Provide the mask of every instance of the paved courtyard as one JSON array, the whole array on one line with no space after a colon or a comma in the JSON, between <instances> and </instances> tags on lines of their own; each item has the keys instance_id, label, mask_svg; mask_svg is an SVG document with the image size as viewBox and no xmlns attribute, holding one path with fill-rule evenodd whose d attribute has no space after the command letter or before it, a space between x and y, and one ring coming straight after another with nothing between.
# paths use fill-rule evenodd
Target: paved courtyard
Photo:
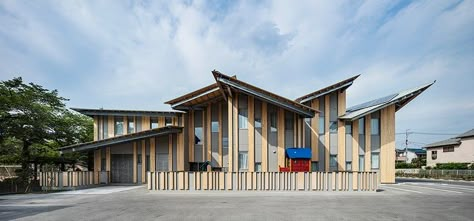
<instances>
[{"instance_id":1,"label":"paved courtyard","mask_svg":"<svg viewBox=\"0 0 474 221\"><path fill-rule=\"evenodd\" d=\"M393 185L382 185L380 192L150 192L143 186L110 186L98 188L50 194L6 195L0 195L0 220L120 220L273 220L427 220L474 220L474 183L444 182L428 182L420 180L402 180L398 183Z\"/></svg>"}]
</instances>

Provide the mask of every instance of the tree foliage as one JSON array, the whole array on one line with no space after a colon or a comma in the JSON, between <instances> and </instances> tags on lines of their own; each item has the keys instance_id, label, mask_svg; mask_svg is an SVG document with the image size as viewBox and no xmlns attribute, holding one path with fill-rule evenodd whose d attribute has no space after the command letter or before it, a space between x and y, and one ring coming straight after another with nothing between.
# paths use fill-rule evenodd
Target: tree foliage
<instances>
[{"instance_id":1,"label":"tree foliage","mask_svg":"<svg viewBox=\"0 0 474 221\"><path fill-rule=\"evenodd\" d=\"M59 147L92 140L93 128L93 123L91 119L85 116L69 111L65 106L66 99L60 96L57 90L48 90L39 85L32 83L27 84L23 82L22 78L13 78L15 79L0 82L0 161L4 163L18 163L22 165L22 172L25 179L31 174L29 164L33 159L42 158L54 159L59 157L58 147ZM72 158L80 156L72 155Z\"/></svg>"}]
</instances>

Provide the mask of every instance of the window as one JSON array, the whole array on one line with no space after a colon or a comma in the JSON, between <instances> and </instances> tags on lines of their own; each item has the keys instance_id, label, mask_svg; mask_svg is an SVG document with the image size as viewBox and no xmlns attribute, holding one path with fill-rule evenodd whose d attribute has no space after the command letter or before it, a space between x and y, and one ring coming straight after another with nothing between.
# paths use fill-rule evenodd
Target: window
<instances>
[{"instance_id":1,"label":"window","mask_svg":"<svg viewBox=\"0 0 474 221\"><path fill-rule=\"evenodd\" d=\"M106 150L107 149L103 148L101 150L101 171L106 171Z\"/></svg>"},{"instance_id":2,"label":"window","mask_svg":"<svg viewBox=\"0 0 474 221\"><path fill-rule=\"evenodd\" d=\"M359 155L359 171L364 171L365 169L365 156L363 155Z\"/></svg>"},{"instance_id":3,"label":"window","mask_svg":"<svg viewBox=\"0 0 474 221\"><path fill-rule=\"evenodd\" d=\"M372 169L379 169L379 153L372 153L371 156L371 165Z\"/></svg>"},{"instance_id":4,"label":"window","mask_svg":"<svg viewBox=\"0 0 474 221\"><path fill-rule=\"evenodd\" d=\"M240 151L238 155L239 170L247 170L248 168L248 152L246 151Z\"/></svg>"},{"instance_id":5,"label":"window","mask_svg":"<svg viewBox=\"0 0 474 221\"><path fill-rule=\"evenodd\" d=\"M128 121L127 126L128 124L127 129L127 133L130 134L135 132L135 125L134 118L132 117L128 117L127 120L128 118L127 123Z\"/></svg>"},{"instance_id":6,"label":"window","mask_svg":"<svg viewBox=\"0 0 474 221\"><path fill-rule=\"evenodd\" d=\"M379 118L372 118L371 121L371 135L379 135L380 133L379 128L380 124L379 123Z\"/></svg>"},{"instance_id":7,"label":"window","mask_svg":"<svg viewBox=\"0 0 474 221\"><path fill-rule=\"evenodd\" d=\"M223 144L223 148L226 149L228 148L228 137L223 137L222 140Z\"/></svg>"},{"instance_id":8,"label":"window","mask_svg":"<svg viewBox=\"0 0 474 221\"><path fill-rule=\"evenodd\" d=\"M437 158L437 151L431 151L431 156L432 154L431 158L432 156L432 160L436 160Z\"/></svg>"},{"instance_id":9,"label":"window","mask_svg":"<svg viewBox=\"0 0 474 221\"><path fill-rule=\"evenodd\" d=\"M311 118L305 118L304 120L305 124L304 126L305 130L304 129L305 135L305 147L311 147Z\"/></svg>"},{"instance_id":10,"label":"window","mask_svg":"<svg viewBox=\"0 0 474 221\"><path fill-rule=\"evenodd\" d=\"M365 135L365 118L363 117L358 120L359 124L358 123L359 127L359 132L358 130L359 134L363 135L364 133Z\"/></svg>"},{"instance_id":11,"label":"window","mask_svg":"<svg viewBox=\"0 0 474 221\"><path fill-rule=\"evenodd\" d=\"M319 119L319 134L321 135L325 133L325 121L324 116L320 116Z\"/></svg>"},{"instance_id":12,"label":"window","mask_svg":"<svg viewBox=\"0 0 474 221\"><path fill-rule=\"evenodd\" d=\"M241 108L243 109L239 109L239 117L238 121L239 125L239 129L247 129L248 127L248 110L245 108Z\"/></svg>"},{"instance_id":13,"label":"window","mask_svg":"<svg viewBox=\"0 0 474 221\"><path fill-rule=\"evenodd\" d=\"M150 121L150 128L153 129L158 128L158 118L154 117L155 118L151 118Z\"/></svg>"},{"instance_id":14,"label":"window","mask_svg":"<svg viewBox=\"0 0 474 221\"><path fill-rule=\"evenodd\" d=\"M211 132L219 132L219 122L215 121L211 122Z\"/></svg>"},{"instance_id":15,"label":"window","mask_svg":"<svg viewBox=\"0 0 474 221\"><path fill-rule=\"evenodd\" d=\"M312 161L311 164L311 171L318 171L319 167L319 165L317 161Z\"/></svg>"},{"instance_id":16,"label":"window","mask_svg":"<svg viewBox=\"0 0 474 221\"><path fill-rule=\"evenodd\" d=\"M337 133L337 121L333 121L329 122L329 132L332 133Z\"/></svg>"},{"instance_id":17,"label":"window","mask_svg":"<svg viewBox=\"0 0 474 221\"><path fill-rule=\"evenodd\" d=\"M330 155L330 167L333 168L337 168L337 155Z\"/></svg>"},{"instance_id":18,"label":"window","mask_svg":"<svg viewBox=\"0 0 474 221\"><path fill-rule=\"evenodd\" d=\"M173 125L172 124L172 118L170 117L165 117L165 126Z\"/></svg>"},{"instance_id":19,"label":"window","mask_svg":"<svg viewBox=\"0 0 474 221\"><path fill-rule=\"evenodd\" d=\"M262 167L260 162L256 162L258 163L255 163L255 171L257 172L261 172L262 171Z\"/></svg>"},{"instance_id":20,"label":"window","mask_svg":"<svg viewBox=\"0 0 474 221\"><path fill-rule=\"evenodd\" d=\"M115 117L114 128L114 134L115 136L119 135L123 135L123 126L124 122L123 121L123 117Z\"/></svg>"},{"instance_id":21,"label":"window","mask_svg":"<svg viewBox=\"0 0 474 221\"><path fill-rule=\"evenodd\" d=\"M276 111L272 111L274 110L270 111L269 115L270 121L270 131L273 132L277 132L277 115Z\"/></svg>"},{"instance_id":22,"label":"window","mask_svg":"<svg viewBox=\"0 0 474 221\"><path fill-rule=\"evenodd\" d=\"M443 147L443 152L454 152L454 146L449 146L447 147Z\"/></svg>"},{"instance_id":23,"label":"window","mask_svg":"<svg viewBox=\"0 0 474 221\"><path fill-rule=\"evenodd\" d=\"M346 162L346 171L352 171L352 162Z\"/></svg>"},{"instance_id":24,"label":"window","mask_svg":"<svg viewBox=\"0 0 474 221\"><path fill-rule=\"evenodd\" d=\"M255 117L255 128L262 128L261 118L259 117Z\"/></svg>"},{"instance_id":25,"label":"window","mask_svg":"<svg viewBox=\"0 0 474 221\"><path fill-rule=\"evenodd\" d=\"M195 144L200 145L204 144L203 143L203 131L202 127L195 127Z\"/></svg>"}]
</instances>

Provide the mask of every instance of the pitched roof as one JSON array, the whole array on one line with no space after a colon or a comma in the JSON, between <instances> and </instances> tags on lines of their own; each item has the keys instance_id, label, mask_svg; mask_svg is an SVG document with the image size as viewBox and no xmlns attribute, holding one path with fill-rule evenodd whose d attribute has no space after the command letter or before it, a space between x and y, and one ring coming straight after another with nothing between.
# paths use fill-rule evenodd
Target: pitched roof
<instances>
[{"instance_id":1,"label":"pitched roof","mask_svg":"<svg viewBox=\"0 0 474 221\"><path fill-rule=\"evenodd\" d=\"M164 126L166 127L154 128L156 129L145 130L140 132L123 135L105 139L94 141L77 144L61 147L60 150L62 153L69 152L77 152L84 151L101 147L106 146L123 143L150 137L165 135L174 133L178 133L182 131L182 127L176 126Z\"/></svg>"},{"instance_id":2,"label":"pitched roof","mask_svg":"<svg viewBox=\"0 0 474 221\"><path fill-rule=\"evenodd\" d=\"M416 97L437 81L433 81L435 82L427 84L411 89L407 90L394 94L393 94L376 99L357 105L350 107L346 109L346 113L338 118L342 119L347 120L354 120L394 104L396 105L396 111L397 111Z\"/></svg>"},{"instance_id":3,"label":"pitched roof","mask_svg":"<svg viewBox=\"0 0 474 221\"><path fill-rule=\"evenodd\" d=\"M165 102L165 104L169 104L174 108L181 106L191 106L199 103L206 100L213 99L218 96L220 96L219 88L216 82L212 84L204 87L186 94L181 96Z\"/></svg>"},{"instance_id":4,"label":"pitched roof","mask_svg":"<svg viewBox=\"0 0 474 221\"><path fill-rule=\"evenodd\" d=\"M461 142L462 141L458 138L452 138L445 140L436 142L434 143L429 144L423 147L426 148L431 148L435 147L446 146L459 145Z\"/></svg>"},{"instance_id":5,"label":"pitched roof","mask_svg":"<svg viewBox=\"0 0 474 221\"><path fill-rule=\"evenodd\" d=\"M458 137L457 135L457 138L461 138L472 137L474 136L474 129L472 129L464 133L459 135Z\"/></svg>"},{"instance_id":6,"label":"pitched roof","mask_svg":"<svg viewBox=\"0 0 474 221\"><path fill-rule=\"evenodd\" d=\"M361 75L357 75L339 82L329 86L313 92L295 99L296 102L303 103L317 98L324 95L340 89L346 89L352 85L353 81L359 77Z\"/></svg>"},{"instance_id":7,"label":"pitched roof","mask_svg":"<svg viewBox=\"0 0 474 221\"><path fill-rule=\"evenodd\" d=\"M407 148L407 151L412 152L419 154L426 154L426 150L425 149L417 148ZM401 153L405 152L405 149L396 149L396 152Z\"/></svg>"},{"instance_id":8,"label":"pitched roof","mask_svg":"<svg viewBox=\"0 0 474 221\"><path fill-rule=\"evenodd\" d=\"M105 109L99 108L101 109L81 108L70 108L73 110L80 113L91 117L96 116L175 116L179 113L183 113L182 112L174 111L160 111L138 110L129 110L109 109Z\"/></svg>"},{"instance_id":9,"label":"pitched roof","mask_svg":"<svg viewBox=\"0 0 474 221\"><path fill-rule=\"evenodd\" d=\"M239 80L237 78L226 75L218 71L214 70L212 72L217 83L221 89L228 97L232 95L228 93L230 89L234 89L249 95L254 96L267 102L283 108L296 113L303 116L308 117L314 117L315 113L320 111L315 110L312 108L294 101L273 93Z\"/></svg>"}]
</instances>

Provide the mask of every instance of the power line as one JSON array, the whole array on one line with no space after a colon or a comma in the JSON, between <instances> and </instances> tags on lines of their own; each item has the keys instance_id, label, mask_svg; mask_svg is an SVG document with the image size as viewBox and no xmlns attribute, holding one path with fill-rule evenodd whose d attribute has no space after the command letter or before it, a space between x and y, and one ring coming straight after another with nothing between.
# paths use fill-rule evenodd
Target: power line
<instances>
[{"instance_id":1,"label":"power line","mask_svg":"<svg viewBox=\"0 0 474 221\"><path fill-rule=\"evenodd\" d=\"M452 135L457 135L460 133L442 133L426 132L398 132L400 133L396 133L396 135L403 135L407 136L405 135L410 134L427 135L440 135L444 136L447 135L454 136Z\"/></svg>"}]
</instances>

